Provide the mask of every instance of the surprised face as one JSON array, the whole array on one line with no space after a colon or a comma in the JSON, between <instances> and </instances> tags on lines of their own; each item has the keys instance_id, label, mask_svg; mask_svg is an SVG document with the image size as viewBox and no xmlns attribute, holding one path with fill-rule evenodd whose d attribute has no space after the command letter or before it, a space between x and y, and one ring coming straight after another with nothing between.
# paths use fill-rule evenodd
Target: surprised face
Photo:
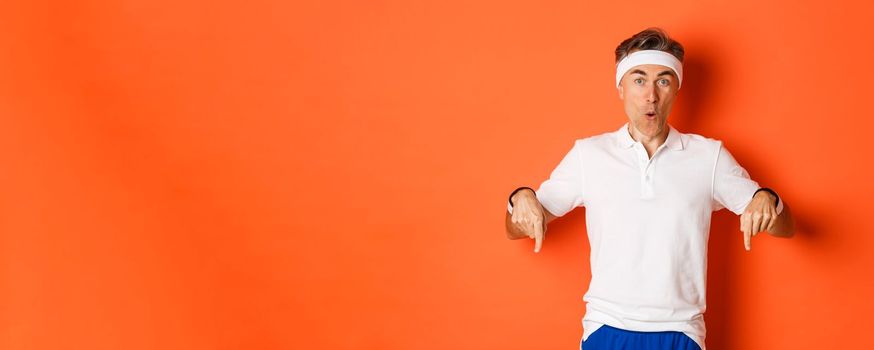
<instances>
[{"instance_id":1,"label":"surprised face","mask_svg":"<svg viewBox=\"0 0 874 350\"><path fill-rule=\"evenodd\" d=\"M667 119L679 90L679 83L676 75L672 69L662 65L648 64L633 67L622 77L618 89L620 98L623 102L625 111L631 125L641 134L648 138L652 138L666 131Z\"/></svg>"}]
</instances>

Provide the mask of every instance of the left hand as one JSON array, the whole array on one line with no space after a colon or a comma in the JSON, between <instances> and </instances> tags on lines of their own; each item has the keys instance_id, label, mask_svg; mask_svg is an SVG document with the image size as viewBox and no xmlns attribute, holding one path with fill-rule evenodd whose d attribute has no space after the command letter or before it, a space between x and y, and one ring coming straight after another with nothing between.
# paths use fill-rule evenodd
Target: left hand
<instances>
[{"instance_id":1,"label":"left hand","mask_svg":"<svg viewBox=\"0 0 874 350\"><path fill-rule=\"evenodd\" d=\"M745 209L740 218L740 228L744 235L744 245L746 250L750 252L751 246L751 238L759 232L772 229L777 220L776 201L776 197L765 191L760 191L755 195L750 203Z\"/></svg>"}]
</instances>

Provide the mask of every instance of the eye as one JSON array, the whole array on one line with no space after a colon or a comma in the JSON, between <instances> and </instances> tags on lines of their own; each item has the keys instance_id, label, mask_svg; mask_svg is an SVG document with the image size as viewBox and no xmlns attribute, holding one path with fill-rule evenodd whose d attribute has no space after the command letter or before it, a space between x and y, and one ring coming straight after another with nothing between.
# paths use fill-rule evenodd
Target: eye
<instances>
[{"instance_id":1,"label":"eye","mask_svg":"<svg viewBox=\"0 0 874 350\"><path fill-rule=\"evenodd\" d=\"M670 81L667 79L660 79L659 82L660 85L663 86L668 86L670 85Z\"/></svg>"},{"instance_id":2,"label":"eye","mask_svg":"<svg viewBox=\"0 0 874 350\"><path fill-rule=\"evenodd\" d=\"M635 80L634 78L634 83L639 85L643 83L643 79L641 78L636 78Z\"/></svg>"}]
</instances>

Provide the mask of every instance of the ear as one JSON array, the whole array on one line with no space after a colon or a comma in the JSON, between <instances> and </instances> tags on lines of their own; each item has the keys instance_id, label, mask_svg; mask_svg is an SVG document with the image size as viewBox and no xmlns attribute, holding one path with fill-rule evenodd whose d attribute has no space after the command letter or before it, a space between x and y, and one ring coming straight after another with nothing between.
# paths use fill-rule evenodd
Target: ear
<instances>
[{"instance_id":1,"label":"ear","mask_svg":"<svg viewBox=\"0 0 874 350\"><path fill-rule=\"evenodd\" d=\"M624 100L624 89L622 85L620 84L617 88L620 100Z\"/></svg>"}]
</instances>

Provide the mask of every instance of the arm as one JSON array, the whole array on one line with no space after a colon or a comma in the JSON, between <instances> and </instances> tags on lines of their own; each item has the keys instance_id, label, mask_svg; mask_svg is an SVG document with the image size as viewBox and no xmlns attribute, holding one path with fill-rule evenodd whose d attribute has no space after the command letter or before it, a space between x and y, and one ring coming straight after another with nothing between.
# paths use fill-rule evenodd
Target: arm
<instances>
[{"instance_id":1,"label":"arm","mask_svg":"<svg viewBox=\"0 0 874 350\"><path fill-rule=\"evenodd\" d=\"M512 204L512 213L508 212L505 216L505 223L506 231L508 239L517 239L528 237L535 240L534 252L539 252L542 244L547 224L556 218L562 216L576 207L583 206L583 173L582 158L580 146L581 142L577 140L572 148L563 158L551 173L549 178L540 185L536 192L532 189L523 189L515 192L510 200ZM549 212L544 208L549 207Z\"/></svg>"},{"instance_id":2,"label":"arm","mask_svg":"<svg viewBox=\"0 0 874 350\"><path fill-rule=\"evenodd\" d=\"M777 237L791 237L794 233L794 222L789 209L783 200L779 201L784 208L778 215L776 205L777 197L766 191L756 191L761 188L758 183L752 180L746 170L740 166L728 150L720 146L719 152L714 170L714 183L713 194L716 202L740 216L740 229L743 233L745 250L749 251L751 247L751 238L760 232L766 231L770 234ZM753 193L752 198L748 197Z\"/></svg>"}]
</instances>

